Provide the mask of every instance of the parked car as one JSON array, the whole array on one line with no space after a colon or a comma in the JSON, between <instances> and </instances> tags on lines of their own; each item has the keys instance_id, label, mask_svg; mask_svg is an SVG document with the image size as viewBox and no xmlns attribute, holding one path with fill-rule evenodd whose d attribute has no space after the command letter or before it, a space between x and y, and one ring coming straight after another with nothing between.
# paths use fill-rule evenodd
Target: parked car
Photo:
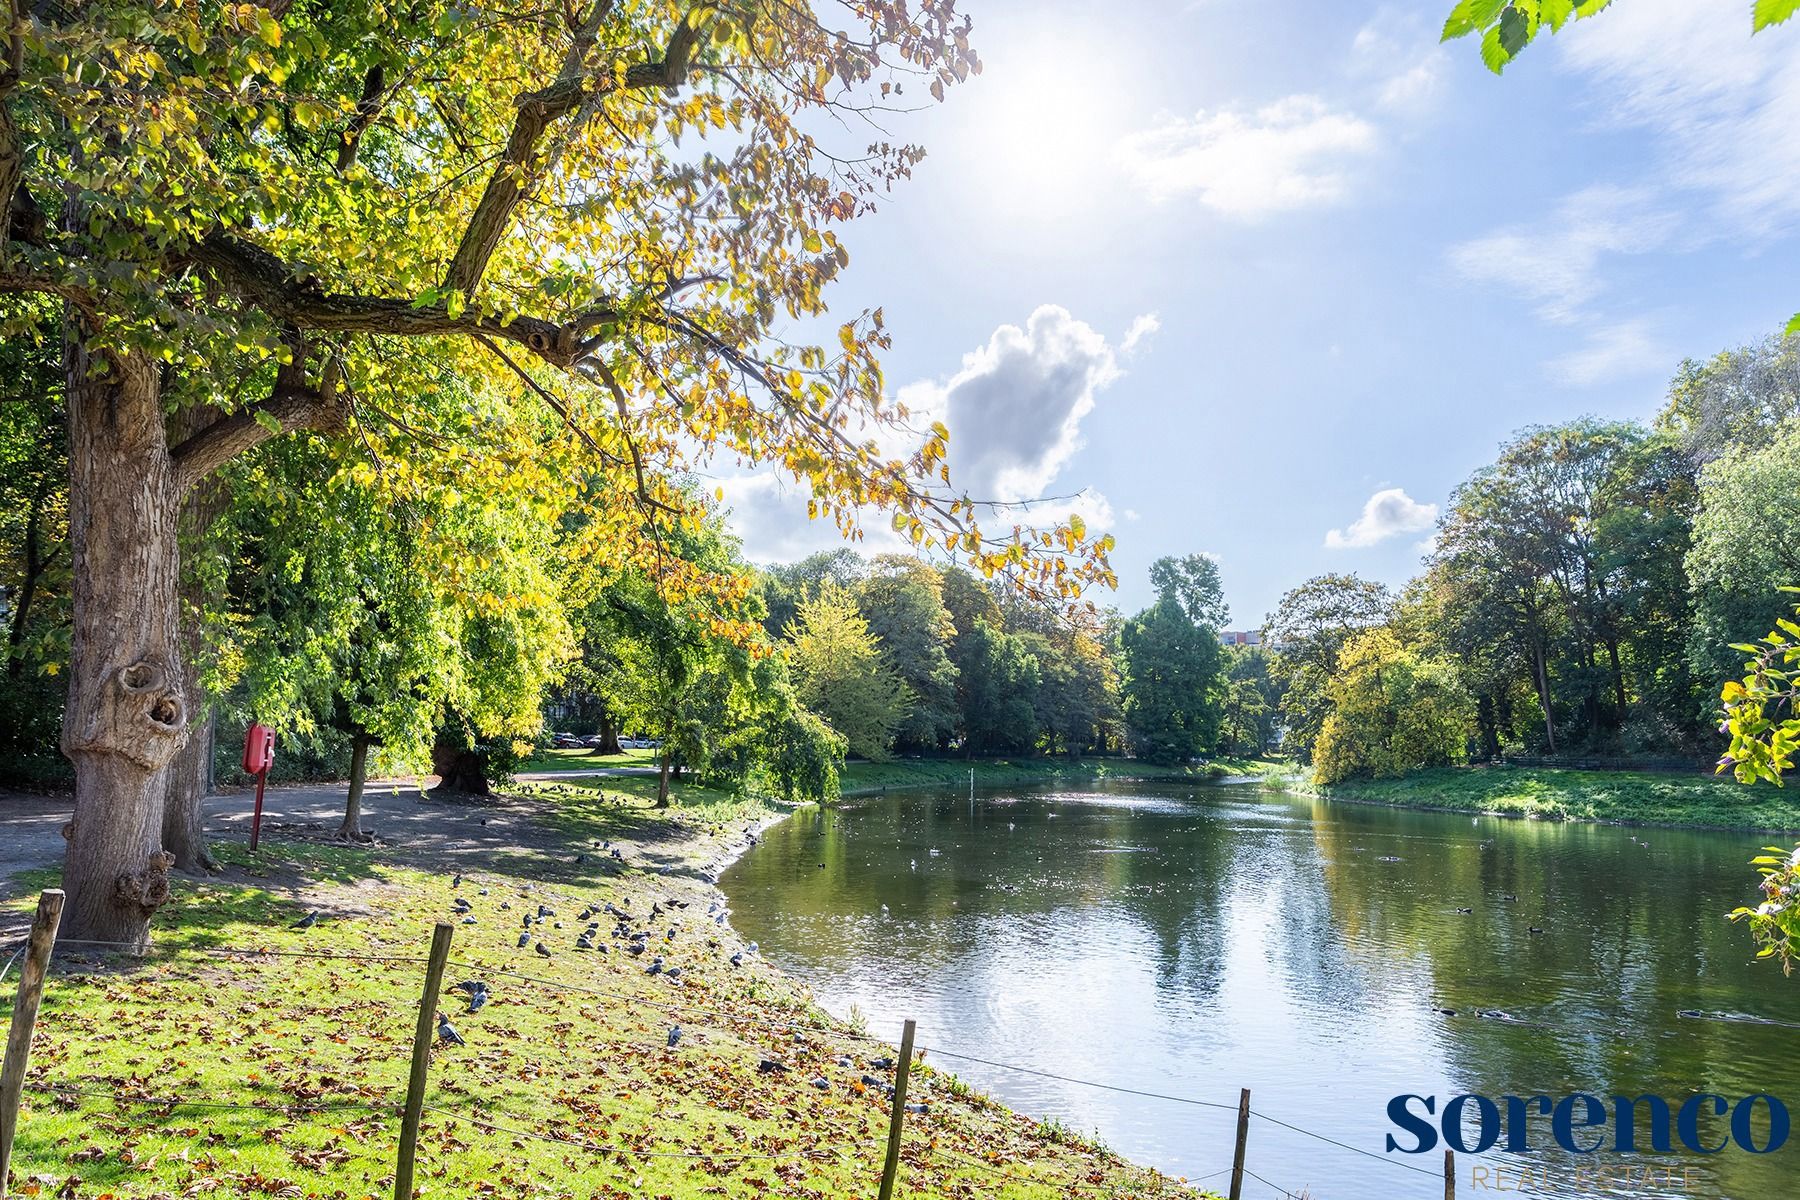
<instances>
[{"instance_id":1,"label":"parked car","mask_svg":"<svg viewBox=\"0 0 1800 1200\"><path fill-rule=\"evenodd\" d=\"M584 744L582 740L570 734L558 733L553 736L552 743L555 748L562 749L573 749L582 748Z\"/></svg>"}]
</instances>

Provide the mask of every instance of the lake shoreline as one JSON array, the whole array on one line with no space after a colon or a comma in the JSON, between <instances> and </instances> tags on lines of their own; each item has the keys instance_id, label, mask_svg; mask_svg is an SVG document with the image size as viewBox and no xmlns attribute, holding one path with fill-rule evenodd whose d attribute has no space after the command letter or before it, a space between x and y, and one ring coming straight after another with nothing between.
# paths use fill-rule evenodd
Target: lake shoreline
<instances>
[{"instance_id":1,"label":"lake shoreline","mask_svg":"<svg viewBox=\"0 0 1800 1200\"><path fill-rule=\"evenodd\" d=\"M1317 786L1302 776L1291 777L1280 786L1297 793L1339 802L1422 811L1457 813L1525 820L1782 835L1800 832L1800 797L1790 800L1786 792L1711 777L1627 771L1585 771L1566 768L1481 766L1436 768L1392 780L1360 780Z\"/></svg>"},{"instance_id":2,"label":"lake shoreline","mask_svg":"<svg viewBox=\"0 0 1800 1200\"><path fill-rule=\"evenodd\" d=\"M897 759L882 763L858 762L846 766L840 783L839 798L860 798L902 792L967 788L972 768L976 788L1041 785L1062 782L1088 782L1216 785L1266 780L1285 765L1264 760L1227 758L1194 768L1160 767L1134 759L1093 757L1077 760L1026 757L965 760L937 759Z\"/></svg>"}]
</instances>

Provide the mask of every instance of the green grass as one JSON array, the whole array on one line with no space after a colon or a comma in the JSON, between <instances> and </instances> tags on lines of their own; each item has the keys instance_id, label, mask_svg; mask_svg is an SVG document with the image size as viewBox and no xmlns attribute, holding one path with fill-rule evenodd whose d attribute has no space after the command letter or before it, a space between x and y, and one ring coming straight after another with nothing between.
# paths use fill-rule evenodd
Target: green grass
<instances>
[{"instance_id":1,"label":"green grass","mask_svg":"<svg viewBox=\"0 0 1800 1200\"><path fill-rule=\"evenodd\" d=\"M1283 769L1287 765L1266 760L1219 758L1206 765L1160 767L1133 759L1092 757L1079 760L1043 757L1022 757L1002 759L896 759L884 762L853 762L844 767L840 788L846 796L907 789L967 787L972 767L978 787L1040 784L1068 780L1139 779L1182 779L1215 780L1232 776L1261 775Z\"/></svg>"},{"instance_id":2,"label":"green grass","mask_svg":"<svg viewBox=\"0 0 1800 1200\"><path fill-rule=\"evenodd\" d=\"M1727 778L1700 774L1477 766L1427 769L1398 779L1349 781L1312 789L1331 798L1431 809L1494 813L1537 818L1777 831L1800 830L1800 792L1762 784L1746 786Z\"/></svg>"},{"instance_id":3,"label":"green grass","mask_svg":"<svg viewBox=\"0 0 1800 1200\"><path fill-rule=\"evenodd\" d=\"M470 898L479 923L455 926L448 983L480 976L494 992L483 1011L467 1016L457 992L441 999L468 1045L434 1049L417 1178L425 1197L860 1197L873 1194L887 1122L886 1099L858 1081L887 1046L858 1040L758 958L735 969L726 961L738 940L702 917L710 892L692 874L738 841L738 821L767 814L748 800L685 786L675 811L651 810L637 780L604 779L596 789L560 779L529 792L547 806L538 851L485 869L470 865L457 893L444 872L383 858L384 851L271 841L255 856L237 844L217 847L232 870L219 881L180 880L157 919L153 954L135 961L64 948L46 990L13 1164L20 1194L143 1197L178 1195L368 1197L388 1194L423 965L417 962L216 953L220 947L417 959L455 894ZM931 1111L909 1117L901 1194L1050 1200L1078 1180L1111 1197L1169 1195L1168 1181L1004 1108L926 1066L911 1090ZM655 922L660 952L685 973L677 986L617 950L605 956L573 950L580 908L607 900L640 914L671 897L687 898L673 942L661 938L676 909ZM520 916L551 905L565 929L542 931L553 958L516 948ZM12 907L25 908L54 871L16 878ZM590 849L602 837L628 846L624 867ZM310 909L326 918L307 931L289 925ZM763 1056L789 1063L787 1074L759 1073ZM678 1047L666 1046L670 1023L684 1027Z\"/></svg>"},{"instance_id":4,"label":"green grass","mask_svg":"<svg viewBox=\"0 0 1800 1200\"><path fill-rule=\"evenodd\" d=\"M651 749L627 749L616 755L600 756L587 749L544 749L537 751L517 766L516 770L523 772L556 771L590 772L598 768L654 768L657 764L658 751Z\"/></svg>"}]
</instances>

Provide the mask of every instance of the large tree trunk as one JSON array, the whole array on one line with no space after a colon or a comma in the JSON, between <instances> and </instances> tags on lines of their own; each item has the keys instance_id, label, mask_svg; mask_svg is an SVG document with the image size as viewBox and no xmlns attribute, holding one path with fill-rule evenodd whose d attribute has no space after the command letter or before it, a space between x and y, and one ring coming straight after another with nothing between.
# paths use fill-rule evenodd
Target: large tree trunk
<instances>
[{"instance_id":1,"label":"large tree trunk","mask_svg":"<svg viewBox=\"0 0 1800 1200\"><path fill-rule=\"evenodd\" d=\"M1614 687L1619 723L1623 724L1629 708L1628 695L1623 676L1621 658L1616 638L1609 637L1606 642Z\"/></svg>"},{"instance_id":2,"label":"large tree trunk","mask_svg":"<svg viewBox=\"0 0 1800 1200\"><path fill-rule=\"evenodd\" d=\"M169 765L162 823L163 848L173 857L175 870L198 875L221 870L221 864L211 855L204 829L204 801L211 788L216 726L214 711L201 695L196 672L190 665L183 675L184 693L193 698L199 711L190 725L188 740Z\"/></svg>"},{"instance_id":3,"label":"large tree trunk","mask_svg":"<svg viewBox=\"0 0 1800 1200\"><path fill-rule=\"evenodd\" d=\"M166 768L188 734L177 626L179 555L176 527L178 496L164 429L156 367L144 355L90 356L83 331L70 326L66 353L71 475L70 528L73 557L73 619L70 678L62 741L76 773L74 817L67 829L65 937L147 945L149 918L168 897L169 855L163 852L161 835Z\"/></svg>"},{"instance_id":4,"label":"large tree trunk","mask_svg":"<svg viewBox=\"0 0 1800 1200\"><path fill-rule=\"evenodd\" d=\"M432 749L432 771L439 776L439 790L457 791L477 795L489 795L490 789L480 751L440 743Z\"/></svg>"},{"instance_id":5,"label":"large tree trunk","mask_svg":"<svg viewBox=\"0 0 1800 1200\"><path fill-rule=\"evenodd\" d=\"M199 667L205 648L200 620L210 600L200 574L192 569L183 572L181 586L181 628L184 665L183 689L190 702L191 717L188 741L170 764L162 830L164 849L174 856L176 869L193 875L219 870L220 865L211 855L205 838L203 804L211 788L216 712L209 698L203 695L199 681ZM182 501L178 529L190 548L203 546L227 502L226 488L214 476L197 484ZM185 438L215 420L219 412L208 404L184 411L176 420L175 438Z\"/></svg>"},{"instance_id":6,"label":"large tree trunk","mask_svg":"<svg viewBox=\"0 0 1800 1200\"><path fill-rule=\"evenodd\" d=\"M365 735L353 735L353 745L349 781L344 818L337 833L338 838L345 841L362 840L364 836L360 823L361 803L366 775L367 758L371 740Z\"/></svg>"},{"instance_id":7,"label":"large tree trunk","mask_svg":"<svg viewBox=\"0 0 1800 1200\"><path fill-rule=\"evenodd\" d=\"M597 756L617 756L623 752L619 742L617 726L608 707L602 702L599 712L599 726L598 733L601 739L600 745L590 752Z\"/></svg>"}]
</instances>

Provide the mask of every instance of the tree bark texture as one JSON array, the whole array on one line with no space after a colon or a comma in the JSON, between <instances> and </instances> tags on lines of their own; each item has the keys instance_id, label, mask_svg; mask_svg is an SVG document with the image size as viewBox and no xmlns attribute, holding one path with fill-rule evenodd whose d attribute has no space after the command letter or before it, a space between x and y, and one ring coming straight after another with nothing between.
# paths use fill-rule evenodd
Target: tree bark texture
<instances>
[{"instance_id":1,"label":"tree bark texture","mask_svg":"<svg viewBox=\"0 0 1800 1200\"><path fill-rule=\"evenodd\" d=\"M72 324L65 339L71 471L70 526L73 560L73 621L69 688L62 747L76 768L75 804L64 873L68 901L64 924L66 937L119 942L138 947L147 944L150 917L168 899L168 871L174 860L161 848L166 768L187 737L189 720L178 634L179 551L177 537L178 496L165 433L157 369L142 355L91 355L82 330Z\"/></svg>"},{"instance_id":2,"label":"tree bark texture","mask_svg":"<svg viewBox=\"0 0 1800 1200\"><path fill-rule=\"evenodd\" d=\"M191 569L182 573L180 591L180 621L184 694L189 698L190 720L188 740L170 763L162 829L163 848L173 856L176 870L197 875L220 869L210 853L204 831L203 805L211 784L216 711L199 686L199 665L205 650L200 619L211 601L199 573ZM193 548L203 547L228 500L226 487L214 476L197 483L182 499L177 533ZM173 436L180 441L217 418L217 412L204 405L179 414Z\"/></svg>"}]
</instances>

